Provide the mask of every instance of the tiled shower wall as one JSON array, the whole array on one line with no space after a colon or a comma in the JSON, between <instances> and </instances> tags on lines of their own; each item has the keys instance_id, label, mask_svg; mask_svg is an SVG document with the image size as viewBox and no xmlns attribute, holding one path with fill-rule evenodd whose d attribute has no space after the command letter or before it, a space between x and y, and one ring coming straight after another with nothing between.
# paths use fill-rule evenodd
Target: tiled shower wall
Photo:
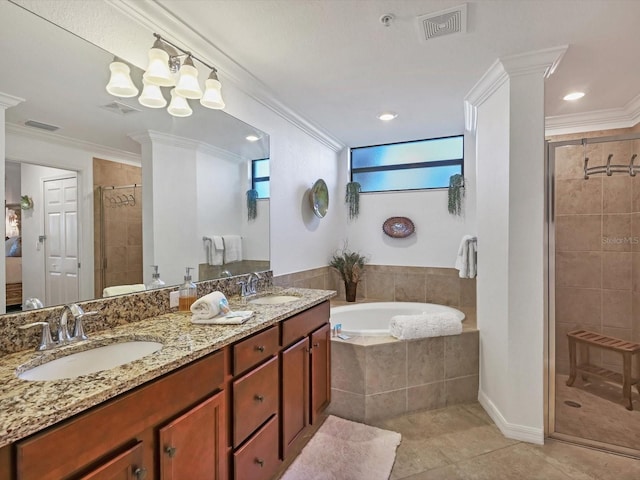
<instances>
[{"instance_id":1,"label":"tiled shower wall","mask_svg":"<svg viewBox=\"0 0 640 480\"><path fill-rule=\"evenodd\" d=\"M640 341L640 175L632 178L629 174L593 175L584 180L584 146L564 146L556 149L555 178L555 214L556 260L555 264L556 372L563 374L568 373L568 350L566 334L573 329L582 328L626 340ZM633 153L640 153L640 140L587 144L586 154L589 158L589 166L605 165L609 154L613 154L612 164L628 164ZM590 362L618 372L621 368L621 355L592 348Z\"/></svg>"},{"instance_id":2,"label":"tiled shower wall","mask_svg":"<svg viewBox=\"0 0 640 480\"><path fill-rule=\"evenodd\" d=\"M427 302L457 307L463 310L474 310L476 303L476 279L459 279L459 272L452 268L414 267L378 265L371 265L367 264L365 268L365 274L362 280L358 285L357 298L373 300L392 301ZM344 300L345 296L343 283L337 273L329 267L324 267L275 277L273 281L275 285L286 287L312 288L336 290L338 294L335 300Z\"/></svg>"}]
</instances>

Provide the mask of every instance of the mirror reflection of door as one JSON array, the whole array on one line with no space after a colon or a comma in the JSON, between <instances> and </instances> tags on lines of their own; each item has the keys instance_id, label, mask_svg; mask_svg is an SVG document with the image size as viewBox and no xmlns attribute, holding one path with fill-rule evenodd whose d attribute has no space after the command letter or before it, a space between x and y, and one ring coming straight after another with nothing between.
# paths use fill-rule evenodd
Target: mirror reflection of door
<instances>
[{"instance_id":1,"label":"mirror reflection of door","mask_svg":"<svg viewBox=\"0 0 640 480\"><path fill-rule=\"evenodd\" d=\"M53 305L70 303L75 301L79 298L78 285L78 225L77 176L43 180L44 249L45 253L44 271L45 277L45 305Z\"/></svg>"}]
</instances>

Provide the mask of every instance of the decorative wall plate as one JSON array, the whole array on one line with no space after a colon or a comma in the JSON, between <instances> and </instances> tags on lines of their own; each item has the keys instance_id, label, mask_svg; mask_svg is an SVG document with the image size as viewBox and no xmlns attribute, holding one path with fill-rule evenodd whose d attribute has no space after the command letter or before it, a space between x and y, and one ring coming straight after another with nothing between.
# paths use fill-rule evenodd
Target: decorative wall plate
<instances>
[{"instance_id":1,"label":"decorative wall plate","mask_svg":"<svg viewBox=\"0 0 640 480\"><path fill-rule=\"evenodd\" d=\"M414 233L415 229L413 222L409 218L405 217L389 217L383 224L382 228L385 234L393 238L405 238L409 236Z\"/></svg>"},{"instance_id":2,"label":"decorative wall plate","mask_svg":"<svg viewBox=\"0 0 640 480\"><path fill-rule=\"evenodd\" d=\"M310 194L310 199L312 208L314 213L317 217L322 218L326 215L328 208L329 200L328 189L326 184L323 179L318 179L314 184L311 189Z\"/></svg>"}]
</instances>

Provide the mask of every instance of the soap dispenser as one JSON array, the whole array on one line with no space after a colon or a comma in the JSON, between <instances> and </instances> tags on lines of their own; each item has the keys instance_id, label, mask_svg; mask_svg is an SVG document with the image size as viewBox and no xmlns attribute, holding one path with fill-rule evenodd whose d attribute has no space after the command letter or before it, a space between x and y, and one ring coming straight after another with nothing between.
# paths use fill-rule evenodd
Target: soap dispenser
<instances>
[{"instance_id":1,"label":"soap dispenser","mask_svg":"<svg viewBox=\"0 0 640 480\"><path fill-rule=\"evenodd\" d=\"M196 285L192 282L192 278L190 272L194 268L190 267L186 267L186 274L184 278L184 282L181 286L179 290L179 311L188 312L192 304L197 298L197 292Z\"/></svg>"},{"instance_id":2,"label":"soap dispenser","mask_svg":"<svg viewBox=\"0 0 640 480\"><path fill-rule=\"evenodd\" d=\"M147 289L149 290L161 288L165 286L165 282L160 279L160 275L158 271L158 266L156 265L151 265L151 267L155 270L152 274L152 280L150 284L148 285Z\"/></svg>"}]
</instances>

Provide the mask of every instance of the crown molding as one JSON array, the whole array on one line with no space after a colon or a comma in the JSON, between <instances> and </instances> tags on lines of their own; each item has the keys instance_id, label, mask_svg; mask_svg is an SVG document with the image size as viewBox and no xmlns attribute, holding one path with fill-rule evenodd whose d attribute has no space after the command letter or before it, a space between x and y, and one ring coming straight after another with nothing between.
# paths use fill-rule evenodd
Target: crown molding
<instances>
[{"instance_id":1,"label":"crown molding","mask_svg":"<svg viewBox=\"0 0 640 480\"><path fill-rule=\"evenodd\" d=\"M281 102L269 88L255 76L208 40L162 6L152 0L139 0L135 2L124 0L103 0L108 4L150 31L157 32L168 39L181 45L188 45L189 50L208 63L215 65L219 75L235 84L240 90L296 127L332 150L338 152L345 148L344 144L321 128L315 125L298 114Z\"/></svg>"},{"instance_id":2,"label":"crown molding","mask_svg":"<svg viewBox=\"0 0 640 480\"><path fill-rule=\"evenodd\" d=\"M615 129L622 128L629 128L637 125L640 121L640 95L638 95L621 108L605 109L582 113L546 117L545 122L545 135L550 136L577 133L590 131Z\"/></svg>"},{"instance_id":3,"label":"crown molding","mask_svg":"<svg viewBox=\"0 0 640 480\"><path fill-rule=\"evenodd\" d=\"M481 105L497 91L509 78L519 76L534 74L541 74L543 79L551 75L555 70L566 53L568 45L556 47L520 54L501 57L494 62L480 79L471 89L464 99L465 119L465 129L470 132L475 132L477 125L477 108Z\"/></svg>"},{"instance_id":4,"label":"crown molding","mask_svg":"<svg viewBox=\"0 0 640 480\"><path fill-rule=\"evenodd\" d=\"M95 156L109 160L118 161L122 163L127 163L138 166L141 166L141 156L138 154L85 141L63 136L49 132L37 130L32 128L12 123L6 123L5 127L7 134L11 134L58 145L65 147L77 149L89 152Z\"/></svg>"},{"instance_id":5,"label":"crown molding","mask_svg":"<svg viewBox=\"0 0 640 480\"><path fill-rule=\"evenodd\" d=\"M138 132L128 135L132 139L141 144L158 144L171 147L183 148L210 155L218 158L236 162L240 161L247 160L241 156L207 143L199 141L152 130L148 130Z\"/></svg>"},{"instance_id":6,"label":"crown molding","mask_svg":"<svg viewBox=\"0 0 640 480\"><path fill-rule=\"evenodd\" d=\"M0 108L5 109L15 106L25 101L25 99L4 93L0 91Z\"/></svg>"}]
</instances>

